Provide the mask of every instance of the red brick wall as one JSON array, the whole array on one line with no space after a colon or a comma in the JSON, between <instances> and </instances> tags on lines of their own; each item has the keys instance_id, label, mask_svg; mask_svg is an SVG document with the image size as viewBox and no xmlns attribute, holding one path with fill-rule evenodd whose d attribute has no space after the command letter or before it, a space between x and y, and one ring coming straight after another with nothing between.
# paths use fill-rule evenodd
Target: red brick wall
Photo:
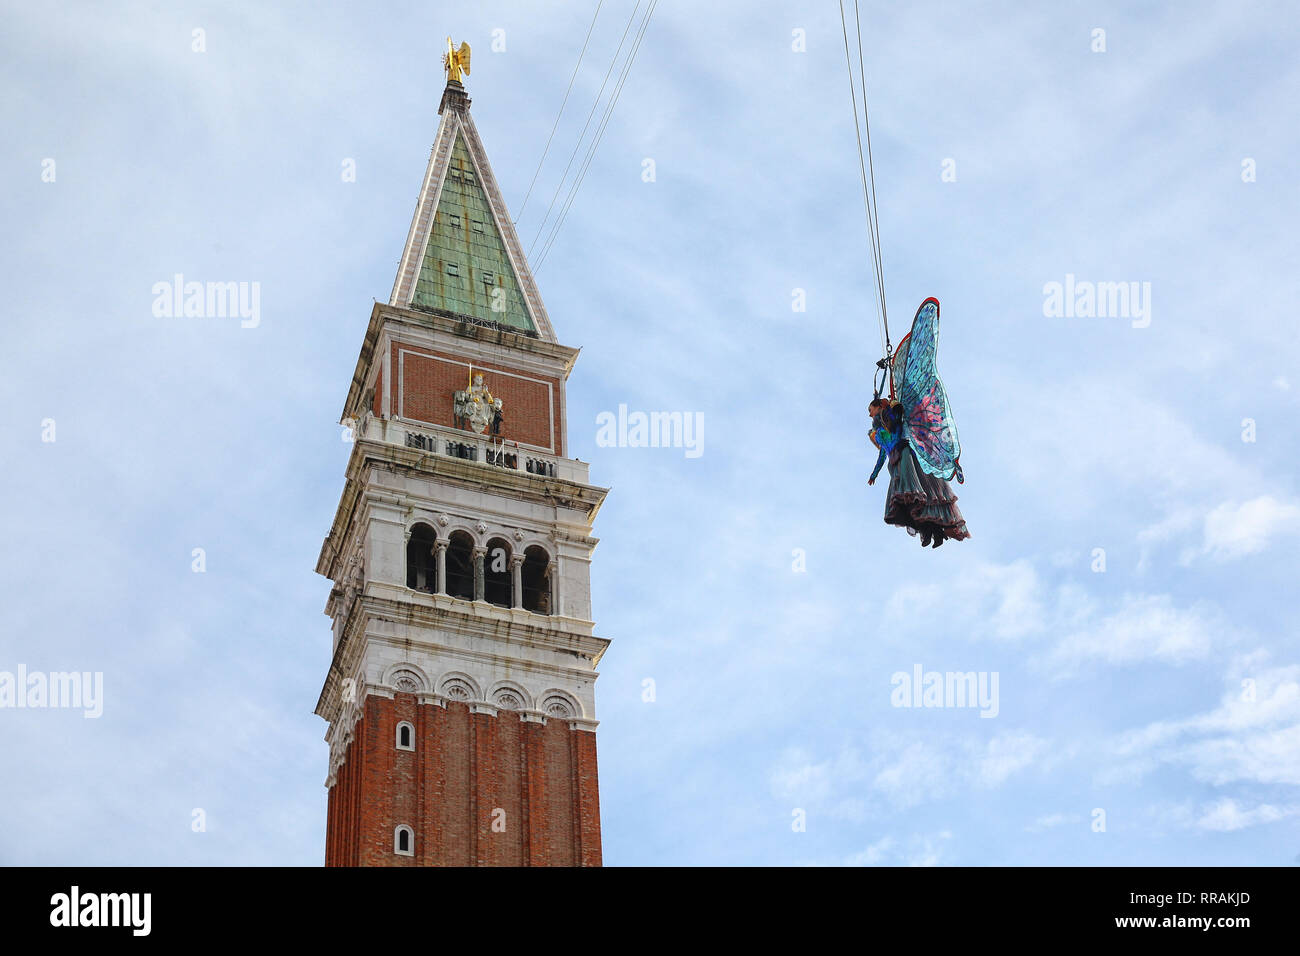
<instances>
[{"instance_id":1,"label":"red brick wall","mask_svg":"<svg viewBox=\"0 0 1300 956\"><path fill-rule=\"evenodd\" d=\"M570 735L570 743L574 751L573 773L574 777L575 813L579 862L583 866L602 866L600 816L597 781L597 757L595 732L575 732Z\"/></svg>"},{"instance_id":2,"label":"red brick wall","mask_svg":"<svg viewBox=\"0 0 1300 956\"><path fill-rule=\"evenodd\" d=\"M501 438L545 448L553 448L555 454L563 454L560 402L563 384L558 380L521 372L526 378L494 373L513 371L507 366L496 364L475 364L474 369L483 371L485 384L494 397L502 398L504 421ZM391 368L402 371L400 379L395 375L401 396L401 408L394 392L393 413L411 419L454 427L453 392L466 388L469 382L469 363L463 358L394 342ZM405 353L403 362L399 362L399 349ZM425 355L451 360L442 361Z\"/></svg>"},{"instance_id":3,"label":"red brick wall","mask_svg":"<svg viewBox=\"0 0 1300 956\"><path fill-rule=\"evenodd\" d=\"M359 810L360 780L359 761L352 759L358 752L358 741L354 740L349 747L349 760L340 768L335 785L329 790L326 856L326 865L354 866L358 864Z\"/></svg>"},{"instance_id":4,"label":"red brick wall","mask_svg":"<svg viewBox=\"0 0 1300 956\"><path fill-rule=\"evenodd\" d=\"M601 856L595 733L569 729L565 721L523 722L517 713L471 714L467 704L417 705L415 695L398 693L393 700L370 696L328 800L326 865L411 866L519 865L601 866ZM393 853L393 829L403 823L414 830L414 857ZM398 751L395 746L397 722L407 720L415 726L415 751ZM501 820L505 828L494 831L493 820Z\"/></svg>"}]
</instances>

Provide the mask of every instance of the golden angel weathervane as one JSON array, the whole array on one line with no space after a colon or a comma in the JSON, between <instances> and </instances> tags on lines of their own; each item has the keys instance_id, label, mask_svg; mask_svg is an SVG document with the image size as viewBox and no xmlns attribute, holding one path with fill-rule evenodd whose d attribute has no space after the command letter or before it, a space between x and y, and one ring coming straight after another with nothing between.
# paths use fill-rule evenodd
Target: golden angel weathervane
<instances>
[{"instance_id":1,"label":"golden angel weathervane","mask_svg":"<svg viewBox=\"0 0 1300 956\"><path fill-rule=\"evenodd\" d=\"M443 57L444 68L447 73L448 82L460 83L463 76L470 74L470 62L471 52L469 44L464 41L457 50L449 36L447 42L447 51Z\"/></svg>"}]
</instances>

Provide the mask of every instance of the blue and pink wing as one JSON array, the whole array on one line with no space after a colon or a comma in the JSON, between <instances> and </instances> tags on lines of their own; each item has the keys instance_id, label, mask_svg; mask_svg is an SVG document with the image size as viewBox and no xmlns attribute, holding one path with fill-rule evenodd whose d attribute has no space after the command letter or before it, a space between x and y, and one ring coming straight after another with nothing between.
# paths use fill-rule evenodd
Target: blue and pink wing
<instances>
[{"instance_id":1,"label":"blue and pink wing","mask_svg":"<svg viewBox=\"0 0 1300 956\"><path fill-rule=\"evenodd\" d=\"M901 385L905 372L907 355L911 337L909 332L902 340L894 350L893 355L890 382L890 398L893 402L898 400L898 389Z\"/></svg>"},{"instance_id":2,"label":"blue and pink wing","mask_svg":"<svg viewBox=\"0 0 1300 956\"><path fill-rule=\"evenodd\" d=\"M937 298L926 298L918 310L906 342L905 366L898 388L898 397L903 409L903 431L915 453L920 468L929 475L946 480L956 477L959 482L965 481L959 463L961 451L957 430L946 392L938 374L936 358L939 323L939 304Z\"/></svg>"}]
</instances>

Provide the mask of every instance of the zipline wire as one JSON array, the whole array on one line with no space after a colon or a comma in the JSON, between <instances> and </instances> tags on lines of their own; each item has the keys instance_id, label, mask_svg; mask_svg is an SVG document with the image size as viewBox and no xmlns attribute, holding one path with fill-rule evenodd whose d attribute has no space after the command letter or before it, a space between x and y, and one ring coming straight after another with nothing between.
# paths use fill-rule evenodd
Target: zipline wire
<instances>
[{"instance_id":1,"label":"zipline wire","mask_svg":"<svg viewBox=\"0 0 1300 956\"><path fill-rule=\"evenodd\" d=\"M637 0L636 4L626 26L601 86L596 96L591 109L572 151L571 155L546 211L528 248L527 255L530 259L537 241L550 218L551 212L568 176L571 167L586 134L609 79L613 72L637 12L640 8L641 0Z\"/></svg>"},{"instance_id":2,"label":"zipline wire","mask_svg":"<svg viewBox=\"0 0 1300 956\"><path fill-rule=\"evenodd\" d=\"M865 70L861 47L860 20L857 15L858 8L855 0L855 12L859 49L859 73L861 77L863 96L863 116L860 121L857 105L857 91L854 84L853 67L849 44L843 0L839 0L842 29L858 152L865 213L872 267L874 272L873 295L877 306L878 328L881 338L881 350L887 357L892 349L888 331L878 224L874 200L875 196L874 175L871 158L869 120L866 115ZM862 144L864 120L866 128L868 146L865 152Z\"/></svg>"},{"instance_id":3,"label":"zipline wire","mask_svg":"<svg viewBox=\"0 0 1300 956\"><path fill-rule=\"evenodd\" d=\"M882 244L880 238L880 232L874 175L874 165L872 151L866 88L864 59L862 49L861 32L858 0L854 0L855 18L859 57L859 76L862 87L863 111L864 127L867 140L867 166L871 187L871 208L874 221L875 247L875 270L880 289L880 296L887 354L891 350L887 316L887 301L883 276Z\"/></svg>"},{"instance_id":4,"label":"zipline wire","mask_svg":"<svg viewBox=\"0 0 1300 956\"><path fill-rule=\"evenodd\" d=\"M529 187L514 220L517 225L530 197L548 152L560 120L563 113L590 40L598 15L603 4L603 0L598 0L597 6L587 33L576 64L555 121Z\"/></svg>"},{"instance_id":5,"label":"zipline wire","mask_svg":"<svg viewBox=\"0 0 1300 956\"><path fill-rule=\"evenodd\" d=\"M638 52L651 17L657 5L658 0L652 0L647 8L614 90L586 154L582 165L563 206L541 251L536 268L540 269L555 241L594 158L595 153L607 127Z\"/></svg>"}]
</instances>

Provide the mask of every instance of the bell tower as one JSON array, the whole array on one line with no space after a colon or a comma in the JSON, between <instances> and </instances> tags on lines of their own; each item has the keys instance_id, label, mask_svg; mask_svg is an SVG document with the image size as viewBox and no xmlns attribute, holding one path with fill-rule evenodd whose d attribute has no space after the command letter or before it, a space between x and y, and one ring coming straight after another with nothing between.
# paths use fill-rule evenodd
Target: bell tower
<instances>
[{"instance_id":1,"label":"bell tower","mask_svg":"<svg viewBox=\"0 0 1300 956\"><path fill-rule=\"evenodd\" d=\"M440 121L389 301L373 307L342 415L354 438L342 495L316 569L334 583L324 610L333 622L333 654L315 712L328 722L326 866L529 865L601 865L594 685L607 640L594 635L589 585L593 522L608 490L589 484L587 464L568 456L564 387L579 351L558 343L476 129L461 76L469 72L469 48L448 43Z\"/></svg>"}]
</instances>

